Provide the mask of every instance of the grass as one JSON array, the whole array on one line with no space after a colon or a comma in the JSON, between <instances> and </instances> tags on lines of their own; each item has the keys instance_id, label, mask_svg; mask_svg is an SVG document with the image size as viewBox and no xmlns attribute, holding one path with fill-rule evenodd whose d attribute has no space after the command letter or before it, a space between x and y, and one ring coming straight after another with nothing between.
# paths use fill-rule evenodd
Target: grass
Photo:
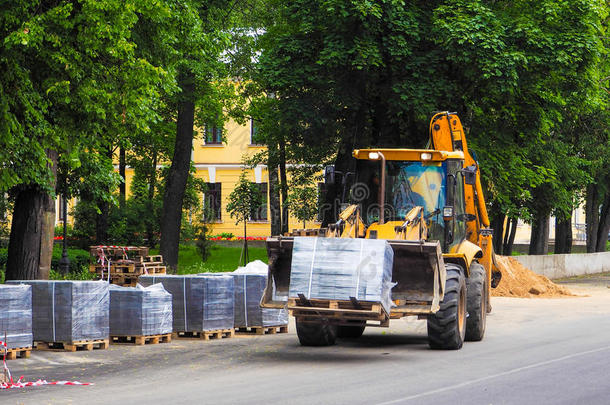
<instances>
[{"instance_id":1,"label":"grass","mask_svg":"<svg viewBox=\"0 0 610 405\"><path fill-rule=\"evenodd\" d=\"M207 260L203 262L195 245L180 245L178 256L178 274L188 274L208 272L222 272L235 270L240 264L241 247L230 247L214 245L212 246L210 255ZM257 247L249 247L248 251L250 261L259 260L267 263L267 254L265 248ZM151 249L151 254L158 254L158 249Z\"/></svg>"}]
</instances>

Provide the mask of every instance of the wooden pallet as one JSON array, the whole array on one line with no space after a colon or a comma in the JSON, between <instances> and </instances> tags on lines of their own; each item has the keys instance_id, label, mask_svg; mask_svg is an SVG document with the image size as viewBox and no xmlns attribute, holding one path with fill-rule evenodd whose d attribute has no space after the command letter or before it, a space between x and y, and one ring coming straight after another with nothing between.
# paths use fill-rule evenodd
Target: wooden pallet
<instances>
[{"instance_id":1,"label":"wooden pallet","mask_svg":"<svg viewBox=\"0 0 610 405\"><path fill-rule=\"evenodd\" d=\"M149 344L170 343L172 339L172 333L166 333L168 334L148 335L142 335L128 336L124 335L120 336L110 336L110 344L129 344L142 345Z\"/></svg>"},{"instance_id":2,"label":"wooden pallet","mask_svg":"<svg viewBox=\"0 0 610 405\"><path fill-rule=\"evenodd\" d=\"M89 351L95 349L107 349L109 345L109 339L98 339L94 340L85 340L69 342L46 342L34 341L34 348L37 350L62 351L67 351L74 352L78 349L86 350Z\"/></svg>"},{"instance_id":3,"label":"wooden pallet","mask_svg":"<svg viewBox=\"0 0 610 405\"><path fill-rule=\"evenodd\" d=\"M282 333L288 333L288 325L277 325L279 326L255 327L257 326L245 327L240 327L235 329L236 334L245 335L260 335Z\"/></svg>"},{"instance_id":4,"label":"wooden pallet","mask_svg":"<svg viewBox=\"0 0 610 405\"><path fill-rule=\"evenodd\" d=\"M322 317L338 322L343 321L379 321L379 326L387 326L389 323L389 316L381 304L377 302L350 300L339 300L307 299L304 301L299 298L289 298L287 306L293 316L305 321L314 321Z\"/></svg>"},{"instance_id":5,"label":"wooden pallet","mask_svg":"<svg viewBox=\"0 0 610 405\"><path fill-rule=\"evenodd\" d=\"M15 348L13 348L7 349L6 356L6 360L14 360L18 357L23 358L29 358L32 348L30 345L29 347Z\"/></svg>"},{"instance_id":6,"label":"wooden pallet","mask_svg":"<svg viewBox=\"0 0 610 405\"><path fill-rule=\"evenodd\" d=\"M200 339L203 340L211 340L216 339L229 338L234 337L235 333L235 329L231 328L232 329L225 329L208 331L190 332L174 332L172 335L173 338Z\"/></svg>"},{"instance_id":7,"label":"wooden pallet","mask_svg":"<svg viewBox=\"0 0 610 405\"><path fill-rule=\"evenodd\" d=\"M149 274L166 274L166 266L160 264L158 265L152 265L152 262L150 266L147 263L146 267L142 266L143 267L136 267L136 268L138 275L142 275L146 274L146 272Z\"/></svg>"}]
</instances>

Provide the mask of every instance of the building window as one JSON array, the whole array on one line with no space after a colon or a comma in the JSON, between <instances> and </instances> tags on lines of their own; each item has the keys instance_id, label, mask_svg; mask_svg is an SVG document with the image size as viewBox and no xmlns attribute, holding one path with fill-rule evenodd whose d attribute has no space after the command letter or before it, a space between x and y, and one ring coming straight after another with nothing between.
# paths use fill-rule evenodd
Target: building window
<instances>
[{"instance_id":1,"label":"building window","mask_svg":"<svg viewBox=\"0 0 610 405\"><path fill-rule=\"evenodd\" d=\"M206 190L203 197L203 210L204 220L207 222L221 221L221 183L206 183Z\"/></svg>"},{"instance_id":2,"label":"building window","mask_svg":"<svg viewBox=\"0 0 610 405\"><path fill-rule=\"evenodd\" d=\"M205 145L217 145L222 144L222 127L218 127L215 125L206 125L204 130L205 134Z\"/></svg>"},{"instance_id":3,"label":"building window","mask_svg":"<svg viewBox=\"0 0 610 405\"><path fill-rule=\"evenodd\" d=\"M258 126L253 118L251 118L250 121L250 144L253 145L261 145L262 143L261 138L260 140L260 135L258 132Z\"/></svg>"},{"instance_id":4,"label":"building window","mask_svg":"<svg viewBox=\"0 0 610 405\"><path fill-rule=\"evenodd\" d=\"M268 190L268 183L258 183L255 185L259 188L261 202L259 206L251 212L250 219L252 221L267 221L267 212Z\"/></svg>"}]
</instances>

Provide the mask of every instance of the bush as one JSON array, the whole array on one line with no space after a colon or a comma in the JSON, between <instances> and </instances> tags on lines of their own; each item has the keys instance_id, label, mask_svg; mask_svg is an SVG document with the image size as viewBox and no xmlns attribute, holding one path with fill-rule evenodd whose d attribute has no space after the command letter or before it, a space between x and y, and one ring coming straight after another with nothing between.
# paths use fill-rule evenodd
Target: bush
<instances>
[{"instance_id":1,"label":"bush","mask_svg":"<svg viewBox=\"0 0 610 405\"><path fill-rule=\"evenodd\" d=\"M50 279L57 279L84 280L91 279L92 275L89 271L90 257L89 252L81 249L67 249L68 257L70 260L70 267L69 274L63 277L59 272L59 262L62 256L62 249L61 245L55 244L53 251L50 275ZM4 280L6 266L8 253L8 249L4 248L0 248L0 277L2 284Z\"/></svg>"},{"instance_id":2,"label":"bush","mask_svg":"<svg viewBox=\"0 0 610 405\"><path fill-rule=\"evenodd\" d=\"M68 248L67 251L68 257L70 261L70 268L69 272L77 274L83 272L89 272L90 256L89 252L85 250L79 249L72 249ZM51 269L55 271L59 272L59 262L62 256L62 248L61 244L55 244L54 246L52 258Z\"/></svg>"}]
</instances>

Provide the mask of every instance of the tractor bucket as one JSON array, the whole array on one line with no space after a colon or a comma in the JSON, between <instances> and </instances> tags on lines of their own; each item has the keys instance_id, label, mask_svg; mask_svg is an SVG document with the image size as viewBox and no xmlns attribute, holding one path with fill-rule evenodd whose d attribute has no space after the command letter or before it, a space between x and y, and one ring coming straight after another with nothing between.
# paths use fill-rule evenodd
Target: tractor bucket
<instances>
[{"instance_id":1,"label":"tractor bucket","mask_svg":"<svg viewBox=\"0 0 610 405\"><path fill-rule=\"evenodd\" d=\"M407 315L422 315L436 312L443 297L445 281L445 269L439 242L426 242L395 240L388 241L394 252L393 271L393 280L396 284L392 289L392 299L396 306L392 308L391 317L399 317ZM288 301L292 257L293 237L269 237L267 241L267 249L269 260L269 265L267 285L261 300L261 306L268 308L284 308Z\"/></svg>"}]
</instances>

